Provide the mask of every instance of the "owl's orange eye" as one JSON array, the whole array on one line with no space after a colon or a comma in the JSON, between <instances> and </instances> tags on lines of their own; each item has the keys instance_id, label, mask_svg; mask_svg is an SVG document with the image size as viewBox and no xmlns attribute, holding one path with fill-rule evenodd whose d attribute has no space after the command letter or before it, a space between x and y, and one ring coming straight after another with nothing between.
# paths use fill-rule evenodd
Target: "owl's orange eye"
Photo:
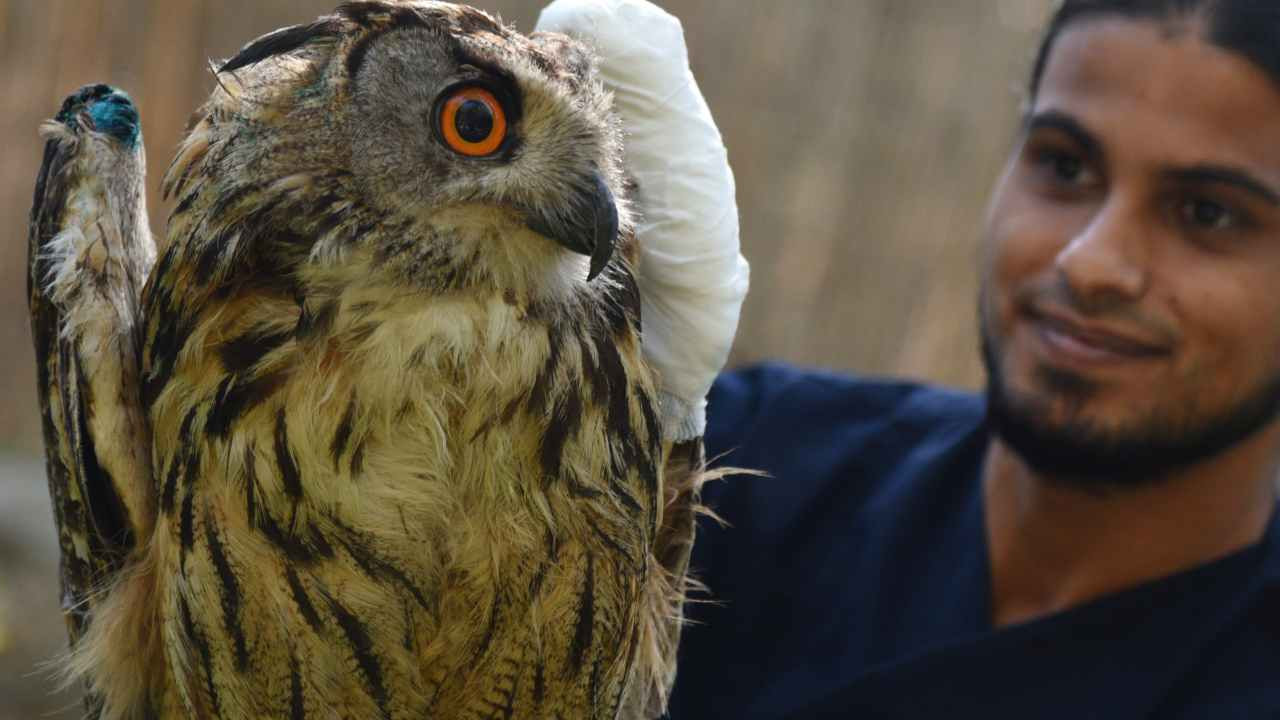
<instances>
[{"instance_id":1,"label":"owl's orange eye","mask_svg":"<svg viewBox=\"0 0 1280 720\"><path fill-rule=\"evenodd\" d=\"M439 113L439 131L446 145L457 153L471 157L480 157L493 154L500 148L507 134L507 121L502 105L491 92L479 86L467 86L454 91L445 99Z\"/></svg>"}]
</instances>

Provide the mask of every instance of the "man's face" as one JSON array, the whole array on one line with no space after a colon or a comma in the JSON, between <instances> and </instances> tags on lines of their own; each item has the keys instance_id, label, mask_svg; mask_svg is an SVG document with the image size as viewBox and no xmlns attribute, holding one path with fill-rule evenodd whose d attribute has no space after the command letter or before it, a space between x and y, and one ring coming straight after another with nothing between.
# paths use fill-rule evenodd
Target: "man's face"
<instances>
[{"instance_id":1,"label":"man's face","mask_svg":"<svg viewBox=\"0 0 1280 720\"><path fill-rule=\"evenodd\" d=\"M1193 28L1102 16L1074 22L1057 39L1020 143L995 193L989 214L980 309L994 420L1004 439L1034 467L1052 475L1108 484L1153 478L1172 468L1216 454L1273 420L1280 391L1280 91L1266 74L1243 57L1204 43Z\"/></svg>"}]
</instances>

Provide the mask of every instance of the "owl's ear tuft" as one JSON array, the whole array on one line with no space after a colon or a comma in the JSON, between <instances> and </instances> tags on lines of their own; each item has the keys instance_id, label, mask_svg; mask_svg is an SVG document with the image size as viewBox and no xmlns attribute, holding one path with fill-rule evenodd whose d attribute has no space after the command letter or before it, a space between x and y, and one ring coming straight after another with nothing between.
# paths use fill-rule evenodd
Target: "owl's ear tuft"
<instances>
[{"instance_id":1,"label":"owl's ear tuft","mask_svg":"<svg viewBox=\"0 0 1280 720\"><path fill-rule=\"evenodd\" d=\"M246 45L239 53L222 64L218 69L218 73L230 72L262 61L269 58L289 53L318 38L332 38L341 34L343 27L342 21L335 17L326 17L306 25L300 25L279 29L261 37Z\"/></svg>"}]
</instances>

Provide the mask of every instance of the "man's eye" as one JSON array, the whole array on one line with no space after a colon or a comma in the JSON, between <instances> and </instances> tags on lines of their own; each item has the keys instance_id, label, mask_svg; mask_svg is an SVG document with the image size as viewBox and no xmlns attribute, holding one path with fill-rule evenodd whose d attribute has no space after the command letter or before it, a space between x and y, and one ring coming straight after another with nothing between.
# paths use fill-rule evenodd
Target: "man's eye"
<instances>
[{"instance_id":1,"label":"man's eye","mask_svg":"<svg viewBox=\"0 0 1280 720\"><path fill-rule=\"evenodd\" d=\"M1060 155L1050 159L1052 169L1056 177L1060 180L1066 182L1074 182L1080 177L1084 170L1083 164L1078 158L1064 155Z\"/></svg>"},{"instance_id":2,"label":"man's eye","mask_svg":"<svg viewBox=\"0 0 1280 720\"><path fill-rule=\"evenodd\" d=\"M1037 169L1043 173L1046 180L1058 185L1071 186L1084 186L1096 182L1095 174L1084 159L1077 154L1051 149L1043 149L1033 153L1033 162Z\"/></svg>"},{"instance_id":3,"label":"man's eye","mask_svg":"<svg viewBox=\"0 0 1280 720\"><path fill-rule=\"evenodd\" d=\"M1235 227L1238 223L1236 215L1229 209L1218 203L1209 200L1199 199L1194 199L1183 202L1177 210L1183 222L1197 229L1206 230L1223 230Z\"/></svg>"}]
</instances>

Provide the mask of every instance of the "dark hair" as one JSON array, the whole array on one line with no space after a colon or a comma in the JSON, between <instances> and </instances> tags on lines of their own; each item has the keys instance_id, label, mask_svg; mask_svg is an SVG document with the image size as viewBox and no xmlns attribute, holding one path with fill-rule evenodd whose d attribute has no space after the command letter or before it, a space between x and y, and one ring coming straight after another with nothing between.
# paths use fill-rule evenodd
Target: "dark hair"
<instances>
[{"instance_id":1,"label":"dark hair","mask_svg":"<svg viewBox=\"0 0 1280 720\"><path fill-rule=\"evenodd\" d=\"M1074 21L1093 16L1112 15L1135 20L1144 19L1172 22L1191 20L1203 39L1208 43L1243 56L1268 74L1275 84L1280 88L1280 4L1273 0L1062 0L1043 36L1033 67L1029 87L1029 99L1035 100L1053 44L1062 31Z\"/></svg>"}]
</instances>

